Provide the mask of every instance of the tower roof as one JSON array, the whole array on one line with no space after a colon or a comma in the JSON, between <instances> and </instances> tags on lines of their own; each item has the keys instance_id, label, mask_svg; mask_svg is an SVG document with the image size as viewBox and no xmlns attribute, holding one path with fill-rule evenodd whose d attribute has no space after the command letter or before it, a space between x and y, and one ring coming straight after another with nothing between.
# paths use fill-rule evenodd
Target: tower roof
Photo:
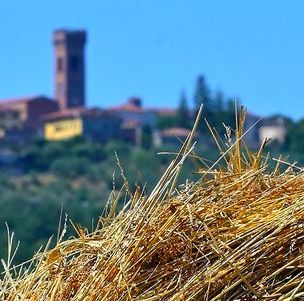
<instances>
[{"instance_id":1,"label":"tower roof","mask_svg":"<svg viewBox=\"0 0 304 301\"><path fill-rule=\"evenodd\" d=\"M59 30L55 30L53 34L53 39L55 44L62 43L71 43L75 42L76 43L86 43L87 37L87 32L84 30L77 30L61 29L57 29Z\"/></svg>"}]
</instances>

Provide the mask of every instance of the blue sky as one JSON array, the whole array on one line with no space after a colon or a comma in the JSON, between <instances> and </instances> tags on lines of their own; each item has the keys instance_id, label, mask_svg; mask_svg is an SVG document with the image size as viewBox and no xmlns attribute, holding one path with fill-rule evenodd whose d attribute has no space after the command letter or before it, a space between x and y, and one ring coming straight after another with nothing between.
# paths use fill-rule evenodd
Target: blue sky
<instances>
[{"instance_id":1,"label":"blue sky","mask_svg":"<svg viewBox=\"0 0 304 301\"><path fill-rule=\"evenodd\" d=\"M130 96L141 96L147 106L177 106L181 90L185 91L191 104L196 77L200 74L204 74L212 91L222 90L226 96L237 97L251 112L264 115L282 113L297 118L304 117L304 17L304 1L256 0L209 0L140 0L91 0L87 1L73 0L31 0L23 1L12 0L0 2L0 35L1 39L0 62L0 98L5 98L39 94L53 95L53 52L51 40L53 30L59 28L83 28L88 31L87 58L87 100L89 105L107 106L120 103Z\"/></svg>"}]
</instances>

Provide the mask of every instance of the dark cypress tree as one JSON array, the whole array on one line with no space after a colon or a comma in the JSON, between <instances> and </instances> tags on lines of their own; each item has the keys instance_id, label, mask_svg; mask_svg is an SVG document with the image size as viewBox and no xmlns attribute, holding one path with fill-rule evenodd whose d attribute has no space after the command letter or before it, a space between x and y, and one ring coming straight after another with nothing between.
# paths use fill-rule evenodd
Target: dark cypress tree
<instances>
[{"instance_id":1,"label":"dark cypress tree","mask_svg":"<svg viewBox=\"0 0 304 301\"><path fill-rule=\"evenodd\" d=\"M214 108L216 113L220 113L223 112L224 108L224 98L223 93L219 90L218 90L215 95L214 98Z\"/></svg>"},{"instance_id":2,"label":"dark cypress tree","mask_svg":"<svg viewBox=\"0 0 304 301\"><path fill-rule=\"evenodd\" d=\"M236 104L235 99L231 98L228 98L226 105L226 112L225 110L226 117L224 121L223 122L228 126L235 128L235 106Z\"/></svg>"},{"instance_id":3,"label":"dark cypress tree","mask_svg":"<svg viewBox=\"0 0 304 301\"><path fill-rule=\"evenodd\" d=\"M190 119L189 112L186 95L185 94L183 90L180 97L179 105L177 111L177 125L181 127L185 127L185 128L189 127L190 123Z\"/></svg>"},{"instance_id":4,"label":"dark cypress tree","mask_svg":"<svg viewBox=\"0 0 304 301\"><path fill-rule=\"evenodd\" d=\"M212 124L214 119L214 110L213 101L210 96L210 91L204 76L200 75L197 79L196 84L194 96L194 104L195 112L197 113L199 108L202 103L203 105L203 111L202 116L205 118ZM205 123L203 121L198 129L204 134L209 133L209 131Z\"/></svg>"},{"instance_id":5,"label":"dark cypress tree","mask_svg":"<svg viewBox=\"0 0 304 301\"><path fill-rule=\"evenodd\" d=\"M205 110L208 110L208 112L211 108L208 107L212 104L210 104L210 92L205 80L205 78L203 75L199 75L196 81L196 83L194 95L194 107L197 111L202 103L204 104Z\"/></svg>"}]
</instances>

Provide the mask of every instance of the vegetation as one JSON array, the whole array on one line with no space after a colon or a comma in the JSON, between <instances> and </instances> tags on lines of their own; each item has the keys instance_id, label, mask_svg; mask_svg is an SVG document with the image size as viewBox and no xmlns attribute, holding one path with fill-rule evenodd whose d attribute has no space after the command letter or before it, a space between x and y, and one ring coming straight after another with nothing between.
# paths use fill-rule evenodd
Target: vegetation
<instances>
[{"instance_id":1,"label":"vegetation","mask_svg":"<svg viewBox=\"0 0 304 301\"><path fill-rule=\"evenodd\" d=\"M16 240L20 239L22 252L17 252L16 262L21 262L31 257L34 251L38 249L52 234L56 236L61 209L77 224L90 227L93 219L96 222L106 203L113 188L117 190L121 188L124 182L121 173L123 168L125 176L128 180L130 190L134 191L137 186L144 187L147 193L155 185L160 175L171 159L173 155L156 155L160 150L150 147L148 137L145 148L136 148L131 145L116 141L103 145L79 138L70 140L59 142L49 142L41 140L37 140L18 152L18 158L13 166L5 166L0 169L0 257L5 258L7 253L6 222L11 230L15 232ZM189 161L181 179L193 178L191 161ZM176 152L175 148L163 147L163 151ZM206 147L203 151L211 154ZM119 159L119 168L117 158Z\"/></svg>"},{"instance_id":2,"label":"vegetation","mask_svg":"<svg viewBox=\"0 0 304 301\"><path fill-rule=\"evenodd\" d=\"M222 124L231 125L235 123L235 100L230 98L226 99L221 91L217 91L216 93L212 93L203 75L199 75L195 84L194 93L192 101L192 109L190 109L186 95L184 91L182 91L177 109L177 114L172 116L165 116L160 117L157 124L157 128L161 130L172 127L178 127L191 128L198 109L203 102L204 105L204 110L202 116L207 119L212 127L216 127L218 132L224 136L225 130ZM209 135L209 130L205 123L201 123L201 126L198 128L199 132L205 135Z\"/></svg>"}]
</instances>

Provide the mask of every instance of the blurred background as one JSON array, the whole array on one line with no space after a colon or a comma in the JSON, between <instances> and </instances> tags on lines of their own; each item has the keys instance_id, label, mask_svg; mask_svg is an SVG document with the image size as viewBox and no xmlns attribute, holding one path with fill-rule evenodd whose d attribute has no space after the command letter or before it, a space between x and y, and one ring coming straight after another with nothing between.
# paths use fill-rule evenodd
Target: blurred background
<instances>
[{"instance_id":1,"label":"blurred background","mask_svg":"<svg viewBox=\"0 0 304 301\"><path fill-rule=\"evenodd\" d=\"M90 228L95 225L108 199L120 189L124 182L121 172L121 166L132 190L145 188L144 193L149 193L191 129L200 104L204 104L203 115L218 134L225 141L226 126L235 127L235 107L245 106L247 110L245 129L251 128L244 138L248 147L255 151L265 138L271 138L264 149L276 158L282 153L284 159L304 163L304 109L303 104L304 58L303 19L304 5L303 1L254 1L244 0L218 1L175 0L159 1L106 1L54 0L46 2L31 0L22 2L14 0L1 3L0 33L1 39L0 66L0 257L5 259L7 250L6 223L21 243L15 259L16 263L26 260L52 235L56 236L61 210L75 223ZM203 117L195 134L196 154L212 162L218 158L219 152ZM195 180L198 166L189 159L180 180ZM68 235L74 235L73 227L69 226Z\"/></svg>"}]
</instances>

